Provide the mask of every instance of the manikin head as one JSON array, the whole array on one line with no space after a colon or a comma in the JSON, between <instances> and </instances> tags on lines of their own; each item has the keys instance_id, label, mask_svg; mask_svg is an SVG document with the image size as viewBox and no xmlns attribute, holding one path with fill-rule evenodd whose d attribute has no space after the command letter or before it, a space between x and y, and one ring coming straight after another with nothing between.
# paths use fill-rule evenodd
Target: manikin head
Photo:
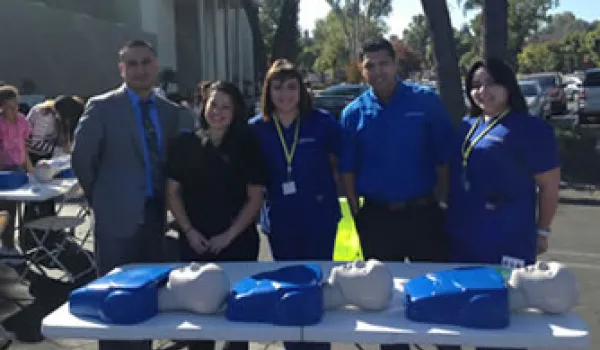
<instances>
[{"instance_id":1,"label":"manikin head","mask_svg":"<svg viewBox=\"0 0 600 350\"><path fill-rule=\"evenodd\" d=\"M574 273L561 263L555 262L546 262L538 261L536 264L513 270L509 281L509 285L519 290L525 299L526 307L532 307L538 309L543 312L555 314L569 312L578 302L579 294L577 283Z\"/></svg>"},{"instance_id":2,"label":"manikin head","mask_svg":"<svg viewBox=\"0 0 600 350\"><path fill-rule=\"evenodd\" d=\"M328 282L334 288L339 289L344 298L344 304L355 306L363 310L372 311L378 311L386 309L388 307L393 295L393 277L387 266L382 262L375 260L369 260L365 262L361 261L356 261L343 265L338 266L333 268Z\"/></svg>"},{"instance_id":3,"label":"manikin head","mask_svg":"<svg viewBox=\"0 0 600 350\"><path fill-rule=\"evenodd\" d=\"M162 311L186 311L204 314L213 314L218 312L226 299L230 288L230 281L222 268L215 264L207 264L201 265L195 262L189 264L170 272L168 281L166 286L160 290L159 299L159 309Z\"/></svg>"}]
</instances>

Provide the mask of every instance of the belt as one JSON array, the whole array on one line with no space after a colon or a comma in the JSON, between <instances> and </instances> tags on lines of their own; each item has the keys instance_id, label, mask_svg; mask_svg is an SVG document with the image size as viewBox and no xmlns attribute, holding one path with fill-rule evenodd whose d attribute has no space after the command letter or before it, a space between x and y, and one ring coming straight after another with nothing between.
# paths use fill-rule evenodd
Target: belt
<instances>
[{"instance_id":1,"label":"belt","mask_svg":"<svg viewBox=\"0 0 600 350\"><path fill-rule=\"evenodd\" d=\"M432 196L422 196L420 197L416 197L405 201L391 202L376 200L375 199L365 198L365 205L371 205L371 206L384 208L391 211L398 211L413 208L419 208L428 206L437 202L437 200Z\"/></svg>"}]
</instances>

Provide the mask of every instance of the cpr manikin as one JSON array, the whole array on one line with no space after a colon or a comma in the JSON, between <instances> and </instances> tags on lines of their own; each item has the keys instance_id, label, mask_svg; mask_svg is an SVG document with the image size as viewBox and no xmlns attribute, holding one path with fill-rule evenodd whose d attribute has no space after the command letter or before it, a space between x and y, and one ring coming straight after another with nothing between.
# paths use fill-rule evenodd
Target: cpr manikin
<instances>
[{"instance_id":1,"label":"cpr manikin","mask_svg":"<svg viewBox=\"0 0 600 350\"><path fill-rule=\"evenodd\" d=\"M343 265L332 268L329 279L325 282L323 287L324 299L324 308L327 310L342 308L349 306L355 307L365 311L381 311L386 309L391 302L394 288L392 274L385 264L376 260L369 260L365 262L356 261Z\"/></svg>"},{"instance_id":2,"label":"cpr manikin","mask_svg":"<svg viewBox=\"0 0 600 350\"><path fill-rule=\"evenodd\" d=\"M538 261L536 264L513 270L508 282L510 306L512 312L531 308L536 309L544 313L557 314L565 313L571 311L578 302L579 293L575 276L573 272L564 265L558 262L546 262Z\"/></svg>"},{"instance_id":3,"label":"cpr manikin","mask_svg":"<svg viewBox=\"0 0 600 350\"><path fill-rule=\"evenodd\" d=\"M203 314L213 314L219 312L223 306L230 289L230 283L226 274L222 268L217 265L212 263L201 265L195 262L193 262L180 268L172 270L169 275L167 284L159 290L158 299L158 307L160 312L175 311L185 311Z\"/></svg>"}]
</instances>

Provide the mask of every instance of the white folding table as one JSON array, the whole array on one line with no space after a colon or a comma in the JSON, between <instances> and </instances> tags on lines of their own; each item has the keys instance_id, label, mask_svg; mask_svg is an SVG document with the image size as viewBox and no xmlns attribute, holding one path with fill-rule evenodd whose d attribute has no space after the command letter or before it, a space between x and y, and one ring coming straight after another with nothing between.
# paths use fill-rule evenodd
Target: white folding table
<instances>
[{"instance_id":1,"label":"white folding table","mask_svg":"<svg viewBox=\"0 0 600 350\"><path fill-rule=\"evenodd\" d=\"M585 323L573 313L555 316L529 312L512 315L510 328L500 330L480 330L411 322L403 316L401 283L407 279L431 272L457 267L457 265L413 263L388 263L395 280L395 293L391 308L382 312L367 312L348 310L326 312L321 323L306 327L283 327L264 324L229 322L221 315L197 315L189 313L164 313L144 323L128 326L107 325L95 320L78 318L69 313L67 303L47 316L42 322L42 332L47 338L84 339L119 339L123 340L160 339L193 339L271 341L305 341L390 344L395 343L462 345L475 346L562 349L587 349L589 345L589 331ZM289 265L295 262L255 262L251 263L221 263L233 284L245 276ZM321 265L326 273L337 263L323 262Z\"/></svg>"},{"instance_id":2,"label":"white folding table","mask_svg":"<svg viewBox=\"0 0 600 350\"><path fill-rule=\"evenodd\" d=\"M55 179L46 183L29 183L17 189L11 190L0 190L0 200L20 202L41 202L50 199L66 195L70 191L75 188L78 183L76 179Z\"/></svg>"}]
</instances>

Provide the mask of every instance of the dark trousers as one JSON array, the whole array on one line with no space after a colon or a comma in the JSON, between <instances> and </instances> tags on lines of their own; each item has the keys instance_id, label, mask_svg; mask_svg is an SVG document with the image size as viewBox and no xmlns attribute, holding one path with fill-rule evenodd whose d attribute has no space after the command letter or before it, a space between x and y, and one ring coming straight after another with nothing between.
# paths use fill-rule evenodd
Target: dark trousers
<instances>
[{"instance_id":1,"label":"dark trousers","mask_svg":"<svg viewBox=\"0 0 600 350\"><path fill-rule=\"evenodd\" d=\"M180 261L188 262L197 261L207 262L232 261L257 261L259 252L259 241L258 234L255 228L251 227L241 234L225 249L218 255L210 254L212 253L197 254L189 244L185 235L181 231L179 234L179 247ZM184 342L189 350L215 350L215 341L211 340L200 340L198 341L188 341ZM249 346L248 342L232 341L223 343L223 350L248 350Z\"/></svg>"},{"instance_id":2,"label":"dark trousers","mask_svg":"<svg viewBox=\"0 0 600 350\"><path fill-rule=\"evenodd\" d=\"M111 237L111 232L95 232L95 254L100 276L104 275L112 270L116 267L133 263L157 263L164 262L165 207L163 202L159 200L148 200L145 205L144 222L139 224L138 228L134 235L130 237ZM152 340L138 341L122 341L104 340L99 342L99 350L151 350Z\"/></svg>"},{"instance_id":3,"label":"dark trousers","mask_svg":"<svg viewBox=\"0 0 600 350\"><path fill-rule=\"evenodd\" d=\"M408 204L404 207L396 209L383 203L378 203L367 200L356 216L355 223L360 238L365 260L372 258L382 261L404 262L407 257L410 261L421 261L436 262L447 261L447 241L443 235L444 212L435 201L422 205L412 205ZM380 346L382 350L409 350L410 346L406 344L386 344Z\"/></svg>"},{"instance_id":4,"label":"dark trousers","mask_svg":"<svg viewBox=\"0 0 600 350\"><path fill-rule=\"evenodd\" d=\"M318 232L286 232L280 231L270 232L269 237L269 241L273 257L275 261L297 261L295 260L308 261L312 260L319 261L331 261L333 258L333 252L338 223L332 222L324 225ZM330 343L314 342L284 342L284 346L286 350L328 350L331 348Z\"/></svg>"}]
</instances>

